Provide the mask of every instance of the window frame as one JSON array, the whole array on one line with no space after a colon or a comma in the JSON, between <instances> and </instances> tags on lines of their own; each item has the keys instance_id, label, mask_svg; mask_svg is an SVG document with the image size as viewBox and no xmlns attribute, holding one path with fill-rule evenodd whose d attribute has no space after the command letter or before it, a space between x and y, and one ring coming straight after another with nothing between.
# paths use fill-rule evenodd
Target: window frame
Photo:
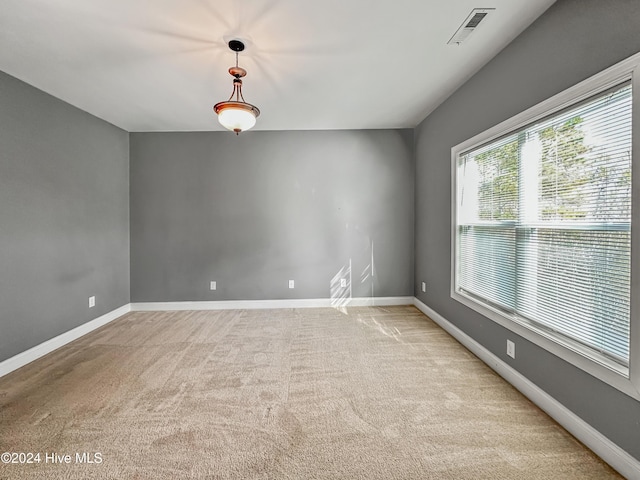
<instances>
[{"instance_id":1,"label":"window frame","mask_svg":"<svg viewBox=\"0 0 640 480\"><path fill-rule=\"evenodd\" d=\"M640 52L613 66L494 126L451 148L451 257L450 294L452 298L500 325L635 399L640 401L640 204ZM514 319L498 309L456 289L458 265L457 182L457 168L459 156L475 148L511 134L537 121L578 104L625 81L630 81L632 89L632 185L631 256L629 366L625 368L615 362L589 357L590 350L556 336L547 331Z\"/></svg>"}]
</instances>

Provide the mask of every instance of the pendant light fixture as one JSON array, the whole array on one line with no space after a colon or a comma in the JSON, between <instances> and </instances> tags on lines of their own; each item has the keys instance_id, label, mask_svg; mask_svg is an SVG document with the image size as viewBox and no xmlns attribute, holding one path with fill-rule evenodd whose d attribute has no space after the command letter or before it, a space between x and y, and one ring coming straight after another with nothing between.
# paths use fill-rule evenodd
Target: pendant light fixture
<instances>
[{"instance_id":1,"label":"pendant light fixture","mask_svg":"<svg viewBox=\"0 0 640 480\"><path fill-rule=\"evenodd\" d=\"M236 63L235 67L230 67L228 71L234 77L233 84L233 92L227 101L217 103L213 108L221 125L237 134L253 127L260 112L258 108L250 104L245 102L242 92L242 77L246 76L247 72L246 70L238 66L238 53L244 50L245 46L243 42L239 40L231 40L228 44L229 48L236 53Z\"/></svg>"}]
</instances>

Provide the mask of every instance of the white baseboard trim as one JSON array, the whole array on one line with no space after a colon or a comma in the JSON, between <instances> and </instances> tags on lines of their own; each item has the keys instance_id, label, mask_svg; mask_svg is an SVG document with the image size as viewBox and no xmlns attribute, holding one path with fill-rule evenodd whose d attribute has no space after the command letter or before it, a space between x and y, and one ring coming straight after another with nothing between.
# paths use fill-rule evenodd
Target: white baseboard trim
<instances>
[{"instance_id":1,"label":"white baseboard trim","mask_svg":"<svg viewBox=\"0 0 640 480\"><path fill-rule=\"evenodd\" d=\"M167 311L190 310L216 310L239 309L262 309L295 308L341 307L374 306L413 305L415 297L408 296L404 297L366 297L346 299L333 299L329 298L313 299L254 300L218 301L159 302L139 302L131 304L131 311Z\"/></svg>"},{"instance_id":2,"label":"white baseboard trim","mask_svg":"<svg viewBox=\"0 0 640 480\"><path fill-rule=\"evenodd\" d=\"M1 362L0 363L0 377L5 375L81 337L92 331L105 325L131 311L130 304L127 304L68 331L14 356Z\"/></svg>"},{"instance_id":3,"label":"white baseboard trim","mask_svg":"<svg viewBox=\"0 0 640 480\"><path fill-rule=\"evenodd\" d=\"M414 297L414 305L468 349L508 382L599 456L606 462L628 479L640 480L640 462L536 385L455 326L435 311Z\"/></svg>"}]
</instances>

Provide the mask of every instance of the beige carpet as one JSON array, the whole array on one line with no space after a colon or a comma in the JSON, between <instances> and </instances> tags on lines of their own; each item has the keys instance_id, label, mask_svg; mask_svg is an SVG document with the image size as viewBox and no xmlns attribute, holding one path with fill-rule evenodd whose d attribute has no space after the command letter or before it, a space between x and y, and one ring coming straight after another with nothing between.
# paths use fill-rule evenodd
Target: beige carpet
<instances>
[{"instance_id":1,"label":"beige carpet","mask_svg":"<svg viewBox=\"0 0 640 480\"><path fill-rule=\"evenodd\" d=\"M0 452L41 452L41 463L25 465L0 464L0 478L229 479L600 479L621 477L414 307L349 308L346 312L330 309L249 310L192 312L132 313L21 369L0 379ZM45 463L45 454L71 454L71 464ZM102 463L76 463L75 453L87 453L85 459L102 459Z\"/></svg>"}]
</instances>

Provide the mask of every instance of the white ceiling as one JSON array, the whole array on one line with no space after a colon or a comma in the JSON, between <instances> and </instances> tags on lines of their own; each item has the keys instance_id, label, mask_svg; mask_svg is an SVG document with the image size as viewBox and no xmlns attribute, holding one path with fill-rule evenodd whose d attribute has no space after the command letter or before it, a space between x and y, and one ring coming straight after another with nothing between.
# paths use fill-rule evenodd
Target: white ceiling
<instances>
[{"instance_id":1,"label":"white ceiling","mask_svg":"<svg viewBox=\"0 0 640 480\"><path fill-rule=\"evenodd\" d=\"M238 63L249 72L243 83L245 100L261 108L256 130L356 129L413 127L548 8L555 0L232 0L0 0L0 70L129 131L206 131L221 130L211 106L230 97L233 81L226 69L235 63L234 53L227 48L226 39L241 38L248 44ZM475 7L497 9L481 23L478 29L460 46L446 45L450 37Z\"/></svg>"}]
</instances>

